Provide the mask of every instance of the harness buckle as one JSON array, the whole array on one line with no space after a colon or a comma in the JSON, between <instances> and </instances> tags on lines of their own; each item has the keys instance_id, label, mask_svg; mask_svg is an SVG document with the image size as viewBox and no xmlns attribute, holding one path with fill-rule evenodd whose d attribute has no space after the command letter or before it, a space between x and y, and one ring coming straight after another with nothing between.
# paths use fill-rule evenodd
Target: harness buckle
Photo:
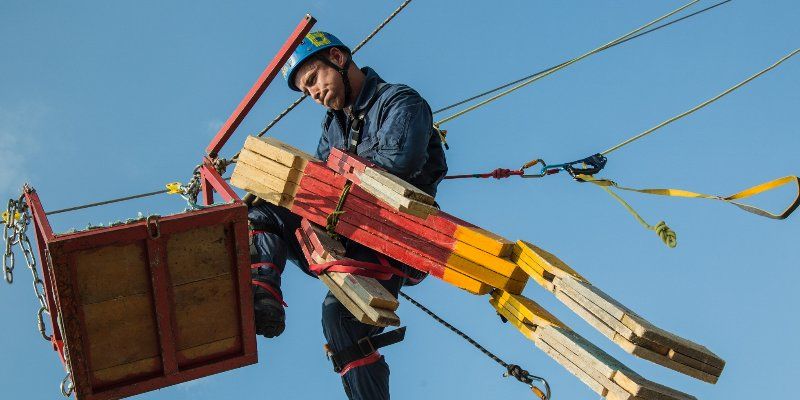
<instances>
[{"instance_id":1,"label":"harness buckle","mask_svg":"<svg viewBox=\"0 0 800 400\"><path fill-rule=\"evenodd\" d=\"M374 347L374 346L369 336L366 336L366 337L359 339L357 343L359 349L364 356L366 356L373 353L378 350ZM363 346L365 342L369 346L367 347Z\"/></svg>"}]
</instances>

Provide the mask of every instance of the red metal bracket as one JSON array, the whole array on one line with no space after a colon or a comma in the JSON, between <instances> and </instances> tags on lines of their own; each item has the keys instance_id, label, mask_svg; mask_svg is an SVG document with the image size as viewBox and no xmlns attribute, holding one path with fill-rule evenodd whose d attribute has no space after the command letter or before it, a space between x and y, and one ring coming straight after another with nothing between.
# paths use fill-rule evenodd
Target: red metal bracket
<instances>
[{"instance_id":1,"label":"red metal bracket","mask_svg":"<svg viewBox=\"0 0 800 400\"><path fill-rule=\"evenodd\" d=\"M301 21L273 59L259 77L250 90L220 129L209 145L206 150L207 154L212 158L216 158L221 149L267 88L282 67L315 23L317 19L307 14Z\"/></svg>"}]
</instances>

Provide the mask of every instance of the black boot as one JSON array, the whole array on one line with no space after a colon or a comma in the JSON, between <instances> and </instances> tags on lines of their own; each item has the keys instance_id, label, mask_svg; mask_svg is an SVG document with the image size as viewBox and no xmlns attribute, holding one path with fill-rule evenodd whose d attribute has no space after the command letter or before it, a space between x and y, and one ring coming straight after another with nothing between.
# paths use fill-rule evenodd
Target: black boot
<instances>
[{"instance_id":1,"label":"black boot","mask_svg":"<svg viewBox=\"0 0 800 400\"><path fill-rule=\"evenodd\" d=\"M269 290L260 285L270 285L259 281L253 281L255 325L256 334L269 338L277 337L282 334L285 328L285 315L284 304L281 299L276 299L276 294Z\"/></svg>"}]
</instances>

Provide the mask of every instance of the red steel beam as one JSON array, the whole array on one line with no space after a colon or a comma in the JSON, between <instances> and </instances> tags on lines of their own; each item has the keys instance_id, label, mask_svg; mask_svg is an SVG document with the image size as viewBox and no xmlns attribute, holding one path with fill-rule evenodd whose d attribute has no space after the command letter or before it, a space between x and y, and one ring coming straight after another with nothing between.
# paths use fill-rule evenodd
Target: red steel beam
<instances>
[{"instance_id":1,"label":"red steel beam","mask_svg":"<svg viewBox=\"0 0 800 400\"><path fill-rule=\"evenodd\" d=\"M219 174L209 161L207 160L201 168L201 178L204 183L204 199L206 202L214 199L211 195L212 191L208 190L208 186L209 186L218 192L225 202L239 201L240 199L232 188Z\"/></svg>"},{"instance_id":2,"label":"red steel beam","mask_svg":"<svg viewBox=\"0 0 800 400\"><path fill-rule=\"evenodd\" d=\"M206 150L207 154L213 158L217 156L219 152L233 133L255 104L288 59L315 23L316 19L307 13L279 51L254 84L248 93L233 112L226 122L220 129L209 145Z\"/></svg>"}]
</instances>

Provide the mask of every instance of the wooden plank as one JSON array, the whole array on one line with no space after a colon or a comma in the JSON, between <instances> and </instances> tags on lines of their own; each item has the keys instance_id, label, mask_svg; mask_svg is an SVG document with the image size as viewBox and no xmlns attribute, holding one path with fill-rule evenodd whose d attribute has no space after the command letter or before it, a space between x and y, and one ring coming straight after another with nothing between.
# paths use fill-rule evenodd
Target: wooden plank
<instances>
[{"instance_id":1,"label":"wooden plank","mask_svg":"<svg viewBox=\"0 0 800 400\"><path fill-rule=\"evenodd\" d=\"M358 298L368 306L386 309L393 311L399 307L399 301L381 285L376 279L347 273L332 272L328 275L353 298ZM345 248L339 241L329 236L323 228L304 219L301 223L301 227L313 248L315 254L319 254L321 259L327 262L344 259Z\"/></svg>"},{"instance_id":2,"label":"wooden plank","mask_svg":"<svg viewBox=\"0 0 800 400\"><path fill-rule=\"evenodd\" d=\"M278 178L266 172L260 170L254 166L246 163L241 160L236 163L235 172L236 174L249 179L257 183L278 193L282 193L294 197L298 188L297 184Z\"/></svg>"},{"instance_id":3,"label":"wooden plank","mask_svg":"<svg viewBox=\"0 0 800 400\"><path fill-rule=\"evenodd\" d=\"M146 293L150 290L150 279L147 265L145 261L147 257L141 243L134 243L118 246L108 246L75 252L75 259L79 297L82 304L91 304L128 296Z\"/></svg>"},{"instance_id":4,"label":"wooden plank","mask_svg":"<svg viewBox=\"0 0 800 400\"><path fill-rule=\"evenodd\" d=\"M614 317L624 323L623 318L624 314L633 314L632 311L599 289L587 282L583 282L573 279L564 278L566 279L562 279L562 284L571 288L600 307ZM634 329L629 326L629 328Z\"/></svg>"},{"instance_id":5,"label":"wooden plank","mask_svg":"<svg viewBox=\"0 0 800 400\"><path fill-rule=\"evenodd\" d=\"M439 213L438 209L430 205L422 203L418 201L406 198L394 192L383 187L374 185L369 181L362 181L356 184L375 197L389 205L393 208L404 213L410 214L424 219L429 215Z\"/></svg>"},{"instance_id":6,"label":"wooden plank","mask_svg":"<svg viewBox=\"0 0 800 400\"><path fill-rule=\"evenodd\" d=\"M228 229L226 225L220 224L191 229L187 231L175 233L166 238L167 260L168 269L172 283L175 286L211 278L230 273L233 269L232 258L227 245Z\"/></svg>"},{"instance_id":7,"label":"wooden plank","mask_svg":"<svg viewBox=\"0 0 800 400\"><path fill-rule=\"evenodd\" d=\"M664 345L682 354L704 363L723 370L726 362L704 346L683 338L657 327L643 318L633 313L627 313L622 319L623 323L634 331L636 335L644 339L660 344Z\"/></svg>"},{"instance_id":8,"label":"wooden plank","mask_svg":"<svg viewBox=\"0 0 800 400\"><path fill-rule=\"evenodd\" d=\"M247 149L242 149L239 154L238 161L248 164L279 179L297 184L298 184L302 178L304 173L303 171L288 167L268 158Z\"/></svg>"},{"instance_id":9,"label":"wooden plank","mask_svg":"<svg viewBox=\"0 0 800 400\"><path fill-rule=\"evenodd\" d=\"M239 335L239 309L237 303L234 280L234 276L229 273L212 278L175 286L174 291L176 331L176 342L178 351Z\"/></svg>"},{"instance_id":10,"label":"wooden plank","mask_svg":"<svg viewBox=\"0 0 800 400\"><path fill-rule=\"evenodd\" d=\"M472 245L493 255L504 257L509 255L515 243L451 215L441 211L436 214L428 215L424 220L407 214L399 214L405 217L432 229L454 237L458 240ZM320 181L325 182L340 190L347 179L333 171L323 164L311 162L306 166L305 177L312 177ZM368 194L356 186L351 191L350 195L359 197L370 203L374 203L375 197Z\"/></svg>"},{"instance_id":11,"label":"wooden plank","mask_svg":"<svg viewBox=\"0 0 800 400\"><path fill-rule=\"evenodd\" d=\"M392 311L373 307L368 304L353 293L347 286L339 285L333 278L334 273L324 273L319 275L320 279L329 289L334 296L347 308L355 318L364 323L378 326L399 325L400 321L396 314ZM295 234L300 244L302 250L309 264L319 264L331 260L335 257L333 254L329 253L324 257L314 250L314 245L308 233L315 234L314 230L307 220L301 221L301 227L296 230ZM331 251L341 251L341 249L335 248L339 246L331 245ZM317 237L315 241L318 243L325 239Z\"/></svg>"},{"instance_id":12,"label":"wooden plank","mask_svg":"<svg viewBox=\"0 0 800 400\"><path fill-rule=\"evenodd\" d=\"M615 318L603 309L590 300L586 298L576 291L567 285L563 285L558 288L561 291L577 303L579 304L597 319L617 333L629 339L634 337L633 331L631 330L619 320ZM613 339L613 336L609 337Z\"/></svg>"},{"instance_id":13,"label":"wooden plank","mask_svg":"<svg viewBox=\"0 0 800 400\"><path fill-rule=\"evenodd\" d=\"M327 274L323 274L318 277L328 287L331 292L340 302L353 316L357 320L366 324L378 326L384 326L379 323L367 315L366 312L356 305L341 289Z\"/></svg>"},{"instance_id":14,"label":"wooden plank","mask_svg":"<svg viewBox=\"0 0 800 400\"><path fill-rule=\"evenodd\" d=\"M713 384L717 382L718 377L713 375L679 363L664 355L658 354L651 350L633 343L618 334L613 340L627 352L636 356L660 365L703 381Z\"/></svg>"},{"instance_id":15,"label":"wooden plank","mask_svg":"<svg viewBox=\"0 0 800 400\"><path fill-rule=\"evenodd\" d=\"M593 361L597 361L591 357L586 357L584 354L580 355L572 351L562 343L547 336L545 332L549 331L550 327L546 327L543 331L540 337L542 341L546 343L552 348L557 351L590 377L592 379L604 387L606 390L604 397L611 400L629 400L633 398L631 394L593 367Z\"/></svg>"},{"instance_id":16,"label":"wooden plank","mask_svg":"<svg viewBox=\"0 0 800 400\"><path fill-rule=\"evenodd\" d=\"M524 288L525 282L516 281L495 271L459 256L437 246L415 235L377 221L356 212L349 210L340 216L340 223L345 222L362 228L379 237L384 241L394 243L413 249L426 257L461 273L492 286L518 293ZM324 198L317 197L317 207L326 214L332 212L334 208L333 202L326 202ZM302 204L300 200L296 200L295 205ZM305 189L301 189L301 194L305 194Z\"/></svg>"},{"instance_id":17,"label":"wooden plank","mask_svg":"<svg viewBox=\"0 0 800 400\"><path fill-rule=\"evenodd\" d=\"M378 220L404 231L417 234L434 244L445 249L452 249L453 252L466 259L487 267L514 280L523 281L527 279L527 274L517 265L510 260L492 254L425 226L424 221L417 219L412 219L400 214L398 211L381 207L375 207L374 201L367 201L360 198L357 192L358 188L352 188L345 203L345 209L369 215L373 219ZM304 179L303 187L314 193L322 193L331 191L330 186L307 175Z\"/></svg>"},{"instance_id":18,"label":"wooden plank","mask_svg":"<svg viewBox=\"0 0 800 400\"><path fill-rule=\"evenodd\" d=\"M693 396L654 382L644 379L639 376L635 372L619 370L614 373L613 380L627 391L636 396L637 399L658 400L698 400Z\"/></svg>"},{"instance_id":19,"label":"wooden plank","mask_svg":"<svg viewBox=\"0 0 800 400\"><path fill-rule=\"evenodd\" d=\"M490 304L494 307L498 314L502 316L522 334L532 341L536 339L535 327L524 321L518 318L518 314L515 314L513 310L498 303L498 301L493 298L489 298Z\"/></svg>"},{"instance_id":20,"label":"wooden plank","mask_svg":"<svg viewBox=\"0 0 800 400\"><path fill-rule=\"evenodd\" d=\"M246 191L270 203L287 208L291 208L294 200L293 197L280 193L257 182L245 177L234 170L230 181L231 185Z\"/></svg>"},{"instance_id":21,"label":"wooden plank","mask_svg":"<svg viewBox=\"0 0 800 400\"><path fill-rule=\"evenodd\" d=\"M605 324L590 312L562 291L556 290L554 293L557 299L599 332L610 339L613 339L616 333L613 329Z\"/></svg>"},{"instance_id":22,"label":"wooden plank","mask_svg":"<svg viewBox=\"0 0 800 400\"><path fill-rule=\"evenodd\" d=\"M435 200L432 196L402 179L384 170L367 167L362 175L362 180L367 179L373 180L375 183L380 184L397 193L403 196L426 204L433 205Z\"/></svg>"},{"instance_id":23,"label":"wooden plank","mask_svg":"<svg viewBox=\"0 0 800 400\"><path fill-rule=\"evenodd\" d=\"M608 391L602 384L598 382L572 362L566 357L560 353L546 342L542 340L535 341L538 348L539 348L569 372L580 380L590 389L601 396L605 397L608 393Z\"/></svg>"},{"instance_id":24,"label":"wooden plank","mask_svg":"<svg viewBox=\"0 0 800 400\"><path fill-rule=\"evenodd\" d=\"M162 368L161 357L150 357L144 359L102 369L91 372L95 386L109 386L116 383L124 381L128 381L145 376L152 375L160 372Z\"/></svg>"},{"instance_id":25,"label":"wooden plank","mask_svg":"<svg viewBox=\"0 0 800 400\"><path fill-rule=\"evenodd\" d=\"M525 319L535 325L564 326L562 322L536 302L522 295L514 294L497 289L492 292L492 297L501 304L507 304L521 313Z\"/></svg>"},{"instance_id":26,"label":"wooden plank","mask_svg":"<svg viewBox=\"0 0 800 400\"><path fill-rule=\"evenodd\" d=\"M93 371L100 370L158 356L160 352L155 315L150 292L132 296L84 305L83 310L86 329L86 337L84 342L88 348L89 363Z\"/></svg>"},{"instance_id":27,"label":"wooden plank","mask_svg":"<svg viewBox=\"0 0 800 400\"><path fill-rule=\"evenodd\" d=\"M189 365L198 360L225 354L229 354L236 351L241 348L239 336L222 339L190 348L184 349L178 352L178 356L181 361L181 365Z\"/></svg>"},{"instance_id":28,"label":"wooden plank","mask_svg":"<svg viewBox=\"0 0 800 400\"><path fill-rule=\"evenodd\" d=\"M691 367L716 376L720 376L722 372L722 369L704 363L695 359L682 354L672 349L671 348L668 352L667 356L671 359L679 363L684 364Z\"/></svg>"},{"instance_id":29,"label":"wooden plank","mask_svg":"<svg viewBox=\"0 0 800 400\"><path fill-rule=\"evenodd\" d=\"M522 240L518 240L515 245L512 251L529 258L533 262L540 265L543 269L560 278L571 277L581 281L587 281L582 276L554 255L528 242Z\"/></svg>"},{"instance_id":30,"label":"wooden plank","mask_svg":"<svg viewBox=\"0 0 800 400\"><path fill-rule=\"evenodd\" d=\"M303 170L308 161L321 161L307 153L295 148L272 137L260 138L250 136L245 140L244 148L259 154L275 161L285 166L299 170Z\"/></svg>"}]
</instances>

